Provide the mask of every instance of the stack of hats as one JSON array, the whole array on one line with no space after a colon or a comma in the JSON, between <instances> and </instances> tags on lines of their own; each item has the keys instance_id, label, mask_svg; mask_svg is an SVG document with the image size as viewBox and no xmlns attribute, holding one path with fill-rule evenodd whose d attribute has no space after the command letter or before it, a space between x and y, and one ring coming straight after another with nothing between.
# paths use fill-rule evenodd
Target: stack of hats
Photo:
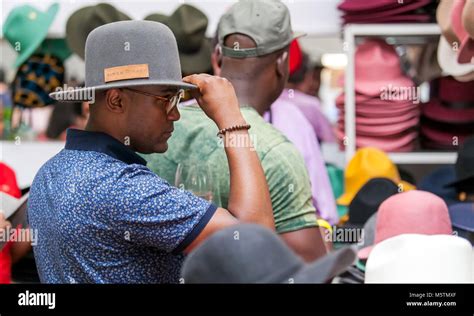
<instances>
[{"instance_id":1,"label":"stack of hats","mask_svg":"<svg viewBox=\"0 0 474 316\"><path fill-rule=\"evenodd\" d=\"M429 102L422 105L422 122L421 127L422 143L423 147L431 149L442 149L451 150L455 149L464 142L467 137L474 134L474 81L464 82L460 82L451 77L444 77L432 83L433 96Z\"/></svg>"},{"instance_id":2,"label":"stack of hats","mask_svg":"<svg viewBox=\"0 0 474 316\"><path fill-rule=\"evenodd\" d=\"M204 13L195 7L187 4L180 5L170 16L157 13L149 15L144 19L166 24L172 31L176 38L180 57L181 68L183 75L188 75L198 73L210 73L212 69L211 62L211 43L205 36L208 24L208 18Z\"/></svg>"},{"instance_id":3,"label":"stack of hats","mask_svg":"<svg viewBox=\"0 0 474 316\"><path fill-rule=\"evenodd\" d=\"M356 147L363 147L370 146L379 148L385 151L411 151L414 147L414 141L417 137L417 128L419 121L419 95L418 90L411 79L402 73L400 60L394 48L381 40L375 39L369 39L357 47L355 58L355 77ZM344 95L340 95L335 102L340 111L337 134L342 146L345 137L344 128Z\"/></svg>"},{"instance_id":4,"label":"stack of hats","mask_svg":"<svg viewBox=\"0 0 474 316\"><path fill-rule=\"evenodd\" d=\"M63 84L64 76L64 70L63 61L72 54L64 39L46 39L47 34L56 16L60 6L54 2L45 13L29 5L24 5L14 8L9 14L3 26L4 32L4 36L10 44L18 53L15 64L18 69L13 82L13 101L14 105L27 108L40 107L53 103L53 100L47 95L52 92L59 86Z\"/></svg>"},{"instance_id":5,"label":"stack of hats","mask_svg":"<svg viewBox=\"0 0 474 316\"><path fill-rule=\"evenodd\" d=\"M444 73L452 76L459 81L474 81L474 5L472 1L460 0L441 0L437 10L436 17L442 33L438 47L438 61Z\"/></svg>"},{"instance_id":6,"label":"stack of hats","mask_svg":"<svg viewBox=\"0 0 474 316\"><path fill-rule=\"evenodd\" d=\"M344 0L338 7L343 13L343 24L356 23L418 23L429 22L433 20L433 12L436 5L436 1L428 0L406 0L402 1L392 0L374 0L370 1L350 0Z\"/></svg>"}]
</instances>

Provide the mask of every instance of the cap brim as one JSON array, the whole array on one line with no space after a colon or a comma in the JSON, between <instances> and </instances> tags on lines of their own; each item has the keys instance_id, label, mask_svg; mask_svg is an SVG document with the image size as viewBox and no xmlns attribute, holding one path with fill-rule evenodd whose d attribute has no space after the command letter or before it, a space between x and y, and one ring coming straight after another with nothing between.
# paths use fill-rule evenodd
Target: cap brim
<instances>
[{"instance_id":1,"label":"cap brim","mask_svg":"<svg viewBox=\"0 0 474 316\"><path fill-rule=\"evenodd\" d=\"M303 37L307 36L307 33L303 32L293 32L293 40Z\"/></svg>"},{"instance_id":2,"label":"cap brim","mask_svg":"<svg viewBox=\"0 0 474 316\"><path fill-rule=\"evenodd\" d=\"M66 102L91 101L91 95L95 90L99 91L106 90L114 88L121 88L141 86L160 86L175 87L179 89L190 90L197 89L198 87L192 84L176 81L151 81L143 79L145 80L122 81L114 83L92 87L87 87L54 92L48 95L53 99L57 101Z\"/></svg>"},{"instance_id":3,"label":"cap brim","mask_svg":"<svg viewBox=\"0 0 474 316\"><path fill-rule=\"evenodd\" d=\"M345 247L330 253L313 263L306 265L296 273L293 279L295 283L325 283L337 276L346 271L348 267L355 263L356 257L356 251L351 247ZM284 280L285 284L288 280Z\"/></svg>"}]
</instances>

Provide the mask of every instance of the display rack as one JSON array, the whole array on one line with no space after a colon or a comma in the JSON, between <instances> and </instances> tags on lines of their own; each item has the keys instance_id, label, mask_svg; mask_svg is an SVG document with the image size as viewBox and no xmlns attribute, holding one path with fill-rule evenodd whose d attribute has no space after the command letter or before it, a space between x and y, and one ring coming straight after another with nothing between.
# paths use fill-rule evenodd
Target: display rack
<instances>
[{"instance_id":1,"label":"display rack","mask_svg":"<svg viewBox=\"0 0 474 316\"><path fill-rule=\"evenodd\" d=\"M440 27L436 24L347 24L344 29L344 45L346 50L348 61L345 77L345 135L347 138L345 149L345 159L346 163L351 159L356 150L355 101L355 52L357 44L357 40L362 37L369 37L373 36L384 37L390 37L395 43L414 43L416 38L422 39L427 37L440 35ZM457 153L453 152L432 152L389 153L389 155L394 162L398 164L448 164L455 163Z\"/></svg>"}]
</instances>

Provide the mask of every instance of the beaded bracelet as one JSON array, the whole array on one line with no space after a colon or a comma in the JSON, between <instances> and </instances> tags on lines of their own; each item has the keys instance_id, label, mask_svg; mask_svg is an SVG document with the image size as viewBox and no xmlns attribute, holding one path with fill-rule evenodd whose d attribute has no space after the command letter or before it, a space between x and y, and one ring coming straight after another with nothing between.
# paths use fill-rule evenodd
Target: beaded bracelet
<instances>
[{"instance_id":1,"label":"beaded bracelet","mask_svg":"<svg viewBox=\"0 0 474 316\"><path fill-rule=\"evenodd\" d=\"M218 137L223 137L225 133L234 131L243 130L247 130L251 128L251 125L247 124L243 124L245 125L237 125L226 128L219 130L219 132L217 134Z\"/></svg>"}]
</instances>

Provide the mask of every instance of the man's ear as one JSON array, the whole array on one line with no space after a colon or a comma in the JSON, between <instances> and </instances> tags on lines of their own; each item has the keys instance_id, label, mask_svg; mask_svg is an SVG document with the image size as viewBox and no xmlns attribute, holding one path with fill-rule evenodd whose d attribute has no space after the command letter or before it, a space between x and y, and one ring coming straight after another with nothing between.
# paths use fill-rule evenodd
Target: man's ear
<instances>
[{"instance_id":1,"label":"man's ear","mask_svg":"<svg viewBox=\"0 0 474 316\"><path fill-rule=\"evenodd\" d=\"M281 77L286 76L286 75L288 72L288 62L287 64L288 53L289 52L285 51L277 58L276 63L276 67L277 75Z\"/></svg>"},{"instance_id":2,"label":"man's ear","mask_svg":"<svg viewBox=\"0 0 474 316\"><path fill-rule=\"evenodd\" d=\"M214 75L216 76L220 76L221 71L222 57L222 50L220 45L218 44L217 44L214 49L213 53L211 55L211 62L213 70Z\"/></svg>"},{"instance_id":3,"label":"man's ear","mask_svg":"<svg viewBox=\"0 0 474 316\"><path fill-rule=\"evenodd\" d=\"M105 100L106 108L110 111L116 113L122 113L125 111L124 102L123 102L126 97L124 93L119 89L111 89L106 91L105 96Z\"/></svg>"}]
</instances>

